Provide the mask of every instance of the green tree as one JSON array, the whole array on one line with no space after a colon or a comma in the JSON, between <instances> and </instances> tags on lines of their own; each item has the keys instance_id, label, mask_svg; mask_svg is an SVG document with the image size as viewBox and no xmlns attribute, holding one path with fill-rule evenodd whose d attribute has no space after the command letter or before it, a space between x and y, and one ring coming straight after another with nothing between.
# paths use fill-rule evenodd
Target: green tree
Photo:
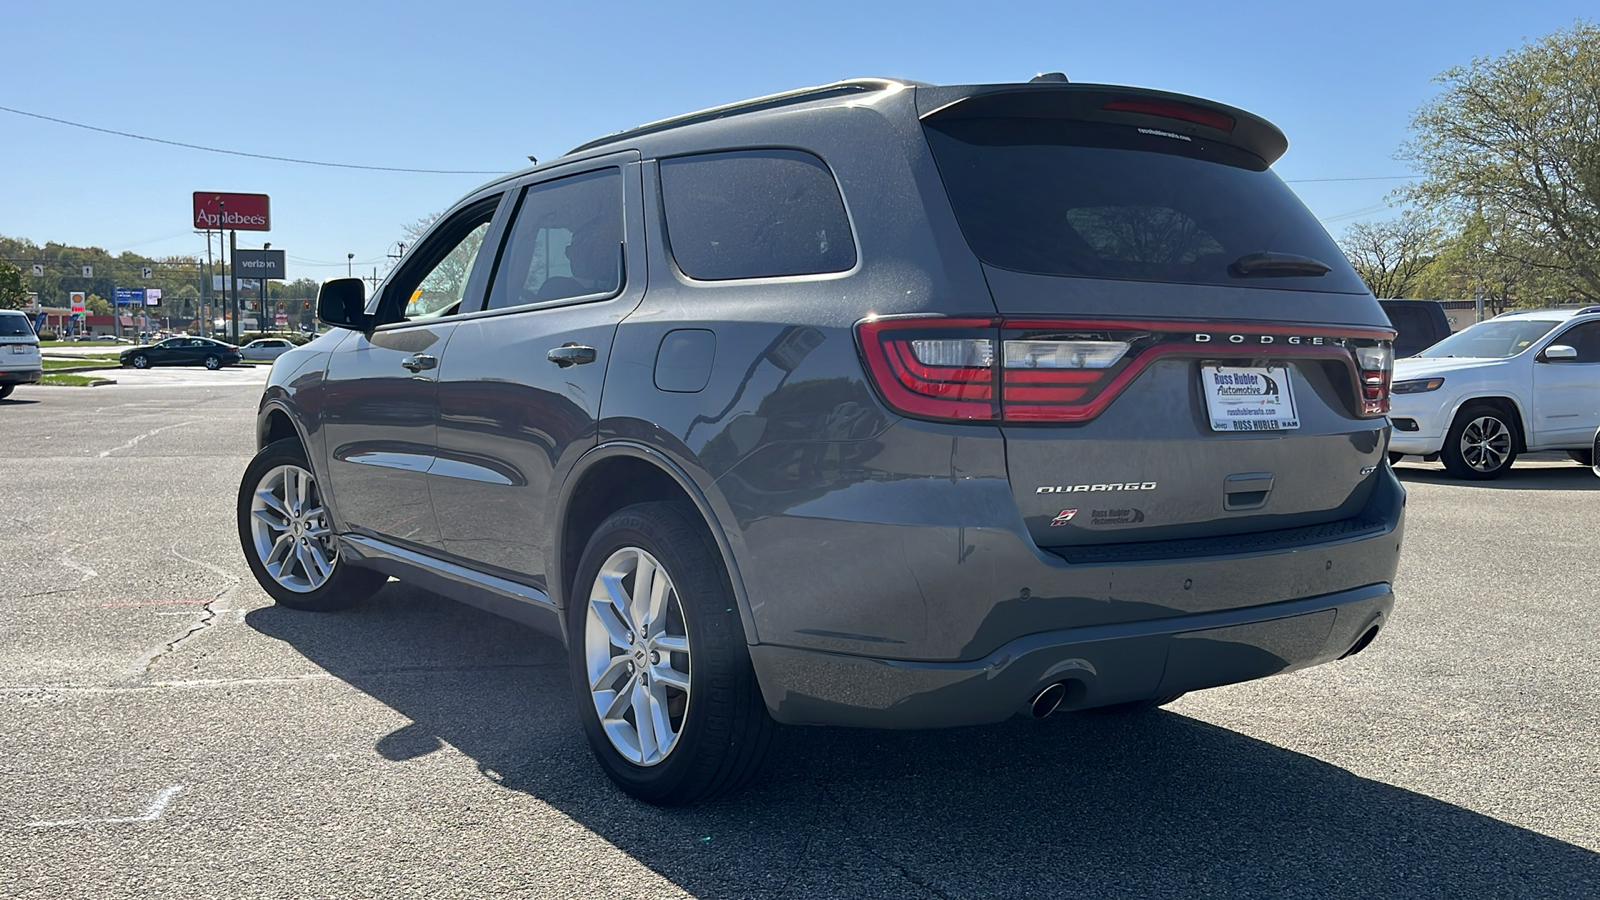
<instances>
[{"instance_id":1,"label":"green tree","mask_svg":"<svg viewBox=\"0 0 1600 900\"><path fill-rule=\"evenodd\" d=\"M1475 216L1495 237L1478 245L1484 252L1527 273L1549 275L1569 292L1589 301L1600 299L1600 26L1581 22L1495 58L1480 58L1438 76L1445 90L1418 111L1412 123L1413 137L1399 154L1419 168L1425 178L1406 192L1408 197L1465 225Z\"/></svg>"},{"instance_id":2,"label":"green tree","mask_svg":"<svg viewBox=\"0 0 1600 900\"><path fill-rule=\"evenodd\" d=\"M98 294L91 293L86 297L85 304L85 309L87 314L94 315L109 315L113 312L110 302Z\"/></svg>"},{"instance_id":3,"label":"green tree","mask_svg":"<svg viewBox=\"0 0 1600 900\"><path fill-rule=\"evenodd\" d=\"M1443 243L1443 230L1426 215L1409 210L1397 218L1382 222L1360 222L1352 224L1338 240L1341 249L1376 298L1401 298L1413 296L1423 274L1433 262Z\"/></svg>"},{"instance_id":4,"label":"green tree","mask_svg":"<svg viewBox=\"0 0 1600 900\"><path fill-rule=\"evenodd\" d=\"M0 261L0 309L21 309L27 305L28 292L24 283L21 267L8 262Z\"/></svg>"}]
</instances>

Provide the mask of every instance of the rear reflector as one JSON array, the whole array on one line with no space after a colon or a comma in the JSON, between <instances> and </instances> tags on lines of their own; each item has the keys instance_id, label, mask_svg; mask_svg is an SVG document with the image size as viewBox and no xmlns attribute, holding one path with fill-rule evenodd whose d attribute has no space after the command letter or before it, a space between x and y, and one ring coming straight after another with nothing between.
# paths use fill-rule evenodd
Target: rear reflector
<instances>
[{"instance_id":1,"label":"rear reflector","mask_svg":"<svg viewBox=\"0 0 1600 900\"><path fill-rule=\"evenodd\" d=\"M908 416L939 420L1031 422L1083 422L1098 416L1154 359L1167 356L1213 359L1293 358L1342 361L1354 384L1353 412L1362 418L1386 415L1393 364L1392 332L1364 329L1301 328L1263 324L1216 326L1182 322L904 318L866 320L857 326L862 353L875 386L890 407Z\"/></svg>"},{"instance_id":2,"label":"rear reflector","mask_svg":"<svg viewBox=\"0 0 1600 900\"><path fill-rule=\"evenodd\" d=\"M1186 104L1151 99L1129 98L1118 98L1105 103L1101 108L1106 111L1138 113L1193 123L1226 132L1231 132L1236 124L1232 117L1218 112Z\"/></svg>"}]
</instances>

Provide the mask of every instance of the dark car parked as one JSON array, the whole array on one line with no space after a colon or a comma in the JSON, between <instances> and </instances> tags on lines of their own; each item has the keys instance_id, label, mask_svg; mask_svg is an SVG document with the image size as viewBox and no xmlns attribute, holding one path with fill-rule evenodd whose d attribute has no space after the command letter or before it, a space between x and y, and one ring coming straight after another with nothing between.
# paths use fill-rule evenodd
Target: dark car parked
<instances>
[{"instance_id":1,"label":"dark car parked","mask_svg":"<svg viewBox=\"0 0 1600 900\"><path fill-rule=\"evenodd\" d=\"M1396 359L1414 356L1453 334L1445 308L1436 300L1379 299L1379 303L1396 331L1394 342L1394 352Z\"/></svg>"},{"instance_id":2,"label":"dark car parked","mask_svg":"<svg viewBox=\"0 0 1600 900\"><path fill-rule=\"evenodd\" d=\"M1188 692L1319 664L1362 651L1388 619L1401 536L1404 491L1384 460L1393 330L1329 236L1270 168L1288 144L1277 128L1253 114L1206 100L1136 88L1055 82L947 87L863 79L767 97L623 131L478 189L445 213L368 299L359 278L324 283L318 314L336 330L277 359L258 410L258 454L243 476L237 505L240 537L252 571L279 604L326 611L365 599L390 575L559 635L569 648L579 715L601 767L628 793L654 803L682 803L737 787L758 769L776 722L894 728L970 725L1093 707L1150 708Z\"/></svg>"},{"instance_id":3,"label":"dark car parked","mask_svg":"<svg viewBox=\"0 0 1600 900\"><path fill-rule=\"evenodd\" d=\"M232 345L206 338L194 337L173 337L148 346L139 346L120 353L120 362L124 367L145 368L158 365L202 365L213 370L238 363L240 359L238 348Z\"/></svg>"}]
</instances>

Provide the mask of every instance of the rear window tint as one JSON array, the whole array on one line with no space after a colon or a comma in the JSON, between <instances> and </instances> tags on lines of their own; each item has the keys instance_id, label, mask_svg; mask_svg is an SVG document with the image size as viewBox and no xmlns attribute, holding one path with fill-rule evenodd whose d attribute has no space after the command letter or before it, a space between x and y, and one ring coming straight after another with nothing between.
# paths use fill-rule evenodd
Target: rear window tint
<instances>
[{"instance_id":1,"label":"rear window tint","mask_svg":"<svg viewBox=\"0 0 1600 900\"><path fill-rule=\"evenodd\" d=\"M1361 293L1367 290L1331 239L1289 189L1258 158L1234 148L1128 126L1052 119L978 118L927 123L926 132L963 233L977 256L992 266L1034 274ZM1265 252L1308 256L1332 268L1323 276L1234 277L1229 266L1244 256Z\"/></svg>"},{"instance_id":2,"label":"rear window tint","mask_svg":"<svg viewBox=\"0 0 1600 900\"><path fill-rule=\"evenodd\" d=\"M703 281L845 272L856 264L856 251L843 203L832 173L819 158L803 152L784 150L759 150L709 154L663 160L660 165L668 238L673 256L683 274Z\"/></svg>"},{"instance_id":3,"label":"rear window tint","mask_svg":"<svg viewBox=\"0 0 1600 900\"><path fill-rule=\"evenodd\" d=\"M25 315L9 314L0 316L0 336L11 337L21 336L32 337L34 333L28 320Z\"/></svg>"}]
</instances>

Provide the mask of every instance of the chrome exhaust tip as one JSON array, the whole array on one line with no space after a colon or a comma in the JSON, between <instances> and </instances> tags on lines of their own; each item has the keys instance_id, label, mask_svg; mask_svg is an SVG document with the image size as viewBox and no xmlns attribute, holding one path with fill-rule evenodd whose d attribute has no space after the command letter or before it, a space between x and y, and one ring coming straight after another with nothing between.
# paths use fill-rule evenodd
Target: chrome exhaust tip
<instances>
[{"instance_id":1,"label":"chrome exhaust tip","mask_svg":"<svg viewBox=\"0 0 1600 900\"><path fill-rule=\"evenodd\" d=\"M1030 706L1030 714L1037 719L1041 719L1056 711L1066 696L1067 690L1063 683L1057 682L1042 689L1032 700Z\"/></svg>"}]
</instances>

